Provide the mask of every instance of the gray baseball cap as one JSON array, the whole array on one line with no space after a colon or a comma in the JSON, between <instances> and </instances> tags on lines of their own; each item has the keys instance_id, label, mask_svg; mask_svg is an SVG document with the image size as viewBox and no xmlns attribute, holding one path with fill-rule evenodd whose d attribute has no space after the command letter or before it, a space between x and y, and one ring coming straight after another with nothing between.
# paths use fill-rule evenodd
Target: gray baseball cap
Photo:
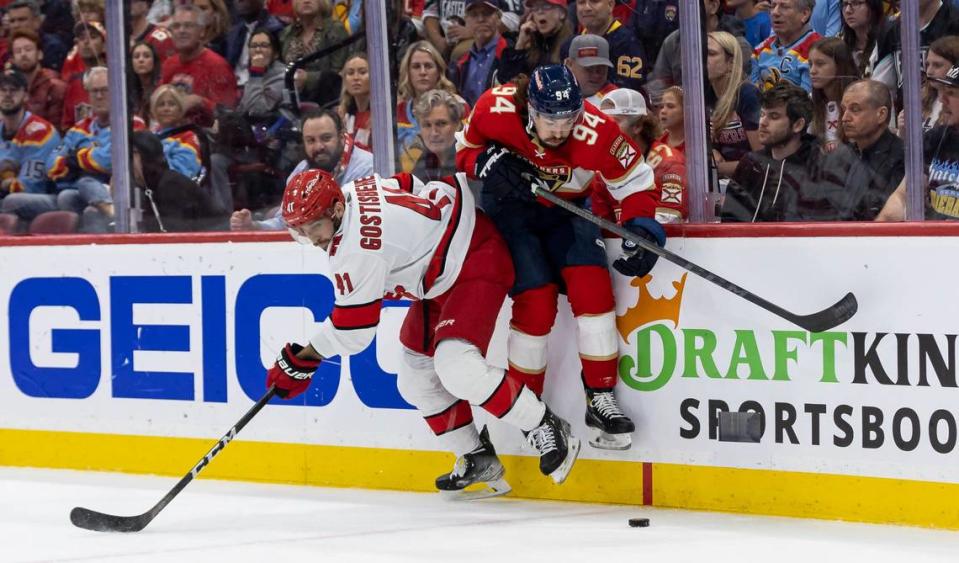
<instances>
[{"instance_id":1,"label":"gray baseball cap","mask_svg":"<svg viewBox=\"0 0 959 563\"><path fill-rule=\"evenodd\" d=\"M574 37L570 45L569 52L569 57L575 62L581 66L585 67L603 65L610 67L614 67L609 58L609 46L607 40L600 36L591 34L584 34Z\"/></svg>"}]
</instances>

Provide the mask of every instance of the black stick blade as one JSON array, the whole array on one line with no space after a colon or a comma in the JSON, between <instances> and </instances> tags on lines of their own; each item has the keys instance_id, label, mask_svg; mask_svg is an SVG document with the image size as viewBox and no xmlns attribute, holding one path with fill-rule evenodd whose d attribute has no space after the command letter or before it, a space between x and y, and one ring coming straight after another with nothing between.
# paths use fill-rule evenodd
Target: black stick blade
<instances>
[{"instance_id":1,"label":"black stick blade","mask_svg":"<svg viewBox=\"0 0 959 563\"><path fill-rule=\"evenodd\" d=\"M80 507L76 507L71 510L70 517L71 522L76 526L84 529L101 532L137 532L143 529L152 520L151 513L135 516L127 517L106 514Z\"/></svg>"},{"instance_id":2,"label":"black stick blade","mask_svg":"<svg viewBox=\"0 0 959 563\"><path fill-rule=\"evenodd\" d=\"M850 292L845 295L842 299L832 306L820 312L804 316L796 316L790 320L799 326L811 332L821 332L829 330L839 325L848 320L858 312L858 303L854 295Z\"/></svg>"}]
</instances>

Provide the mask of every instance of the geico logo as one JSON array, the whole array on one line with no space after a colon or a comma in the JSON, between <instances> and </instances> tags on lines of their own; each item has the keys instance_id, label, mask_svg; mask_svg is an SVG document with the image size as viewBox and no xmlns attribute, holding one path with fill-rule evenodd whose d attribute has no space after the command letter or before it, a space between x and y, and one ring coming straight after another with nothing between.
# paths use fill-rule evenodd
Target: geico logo
<instances>
[{"instance_id":1,"label":"geico logo","mask_svg":"<svg viewBox=\"0 0 959 563\"><path fill-rule=\"evenodd\" d=\"M244 278L221 276L199 276L199 291L194 291L194 276L113 276L97 286L82 277L25 278L15 284L9 295L8 360L15 385L25 396L43 398L85 399L103 385L109 386L109 395L116 398L221 402L229 401L228 378L235 377L243 393L254 400L262 396L266 368L260 356L262 331L289 330L289 327L263 327L261 317L269 308L297 308L309 310L315 323L322 322L332 310L334 296L331 281L319 274L265 274ZM385 372L377 362L377 340L364 351L343 360L324 362L310 391L293 400L276 403L284 405L323 406L335 399L341 378L341 365L350 366L350 380L361 402L372 408L412 408L398 394L395 375ZM150 351L155 367L164 354L191 354L191 372L144 368L134 355ZM150 324L134 321L134 307L141 316L145 310L161 318L174 307L191 306L190 320L175 324ZM50 320L50 308L68 309L77 321ZM44 333L49 333L50 349L40 350ZM408 307L408 302L386 302L385 307ZM300 338L308 338L313 328L304 325ZM238 289L228 294L227 284ZM190 337L199 330L199 339Z\"/></svg>"}]
</instances>

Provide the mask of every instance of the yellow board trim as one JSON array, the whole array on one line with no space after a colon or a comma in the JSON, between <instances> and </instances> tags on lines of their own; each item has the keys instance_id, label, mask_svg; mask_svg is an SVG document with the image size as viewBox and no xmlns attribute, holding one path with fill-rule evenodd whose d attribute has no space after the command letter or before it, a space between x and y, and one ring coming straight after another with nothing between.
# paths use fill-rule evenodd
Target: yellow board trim
<instances>
[{"instance_id":1,"label":"yellow board trim","mask_svg":"<svg viewBox=\"0 0 959 563\"><path fill-rule=\"evenodd\" d=\"M951 529L959 529L959 484L954 484L843 475L663 464L653 464L653 505L702 510L907 525Z\"/></svg>"},{"instance_id":2,"label":"yellow board trim","mask_svg":"<svg viewBox=\"0 0 959 563\"><path fill-rule=\"evenodd\" d=\"M201 472L201 477L248 481L431 492L436 490L432 479L453 467L453 455L442 452L275 443L237 440L231 443ZM214 439L176 438L29 430L0 429L0 466L38 467L182 476L213 446ZM538 458L522 456L501 456L515 497L606 503L642 504L642 463L580 459L567 481L559 487L538 471Z\"/></svg>"},{"instance_id":3,"label":"yellow board trim","mask_svg":"<svg viewBox=\"0 0 959 563\"><path fill-rule=\"evenodd\" d=\"M652 467L652 504L662 507L898 524L959 530L959 485L917 481L794 472L580 459L566 483L559 487L538 472L538 459L530 456L502 456L514 496L524 498L643 505L643 467ZM452 467L452 455L441 452L275 443L238 440L230 443L200 475L205 478L328 486L434 492L433 477ZM212 447L214 440L12 429L0 429L0 466L56 468L181 476Z\"/></svg>"}]
</instances>

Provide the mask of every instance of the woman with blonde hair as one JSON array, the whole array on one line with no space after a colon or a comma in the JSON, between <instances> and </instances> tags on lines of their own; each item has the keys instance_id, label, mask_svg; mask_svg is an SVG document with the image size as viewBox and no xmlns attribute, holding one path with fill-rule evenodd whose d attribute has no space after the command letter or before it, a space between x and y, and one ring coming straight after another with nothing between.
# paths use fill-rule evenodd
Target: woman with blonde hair
<instances>
[{"instance_id":1,"label":"woman with blonde hair","mask_svg":"<svg viewBox=\"0 0 959 563\"><path fill-rule=\"evenodd\" d=\"M150 98L150 112L154 131L163 144L164 154L171 169L191 179L199 176L203 167L202 162L200 143L191 123L185 117L185 97L178 88L170 84L158 86Z\"/></svg>"},{"instance_id":2,"label":"woman with blonde hair","mask_svg":"<svg viewBox=\"0 0 959 563\"><path fill-rule=\"evenodd\" d=\"M743 70L742 52L738 39L728 32L715 31L709 33L707 39L707 77L709 82L705 92L707 106L711 108L710 127L710 137L713 147L713 155L720 176L731 177L739 161L746 153L761 148L758 136L760 105L758 88L749 81Z\"/></svg>"},{"instance_id":3,"label":"woman with blonde hair","mask_svg":"<svg viewBox=\"0 0 959 563\"><path fill-rule=\"evenodd\" d=\"M351 54L346 61L341 72L342 84L339 107L337 111L343 120L345 131L352 136L356 145L368 151L372 145L371 134L370 89L369 66L367 55L361 52Z\"/></svg>"},{"instance_id":4,"label":"woman with blonde hair","mask_svg":"<svg viewBox=\"0 0 959 563\"><path fill-rule=\"evenodd\" d=\"M469 110L465 100L458 96L455 86L446 76L446 63L437 49L429 41L423 40L410 45L400 63L396 113L398 150L402 151L415 141L420 130L415 114L414 105L419 97L426 92L433 90L442 90L456 97L465 106L460 113L465 115Z\"/></svg>"}]
</instances>

